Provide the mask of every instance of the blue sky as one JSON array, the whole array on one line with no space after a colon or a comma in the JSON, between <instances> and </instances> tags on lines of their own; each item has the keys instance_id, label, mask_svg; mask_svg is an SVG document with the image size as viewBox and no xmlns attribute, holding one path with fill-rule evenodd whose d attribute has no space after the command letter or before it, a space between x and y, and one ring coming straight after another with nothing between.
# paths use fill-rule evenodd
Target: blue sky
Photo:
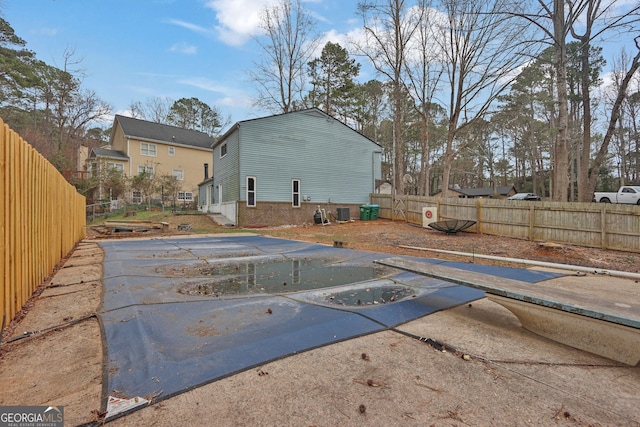
<instances>
[{"instance_id":1,"label":"blue sky","mask_svg":"<svg viewBox=\"0 0 640 427\"><path fill-rule=\"evenodd\" d=\"M84 87L95 91L98 96L112 105L115 113L124 114L133 100L144 103L150 97L168 97L174 100L184 97L195 97L211 106L217 106L226 118L229 114L234 122L267 114L251 106L254 91L247 73L261 53L252 37L258 33L259 12L272 0L4 0L0 12L39 59L62 68L65 49L75 49L75 58L83 60L78 66L85 71ZM346 34L360 29L361 21L356 14L357 1L333 0L313 0L302 3L317 18L318 30L323 37L346 47Z\"/></svg>"},{"instance_id":2,"label":"blue sky","mask_svg":"<svg viewBox=\"0 0 640 427\"><path fill-rule=\"evenodd\" d=\"M84 88L93 90L102 99L112 105L114 114L125 114L132 101L143 102L153 97L177 99L195 97L209 105L218 107L225 117L231 116L232 122L269 114L252 107L255 92L247 73L261 53L252 37L258 33L259 14L267 5L278 0L0 0L0 12L38 58L62 68L65 49L75 50L75 59L83 60L78 66L85 71ZM318 31L322 36L321 48L328 40L348 48L347 40L360 39L362 22L357 13L357 0L301 0L317 21ZM363 64L360 80L365 81L376 77L361 57L356 59ZM621 44L619 40L608 44L606 54L609 65ZM629 37L627 52L635 52Z\"/></svg>"}]
</instances>

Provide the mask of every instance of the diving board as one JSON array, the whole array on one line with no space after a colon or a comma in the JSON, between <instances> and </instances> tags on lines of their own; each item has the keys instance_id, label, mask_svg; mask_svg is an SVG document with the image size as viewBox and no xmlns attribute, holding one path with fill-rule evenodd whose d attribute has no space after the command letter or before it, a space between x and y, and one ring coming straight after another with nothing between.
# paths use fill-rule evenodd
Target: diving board
<instances>
[{"instance_id":1,"label":"diving board","mask_svg":"<svg viewBox=\"0 0 640 427\"><path fill-rule=\"evenodd\" d=\"M624 289L607 285L608 277L601 277L595 286L592 280L589 284L583 277L573 277L570 285L560 285L554 280L535 283L529 283L501 277L403 258L393 257L375 261L380 264L474 288L484 291L489 299L502 305L516 315L524 328L553 340L633 366L640 365L640 286L633 284Z\"/></svg>"}]
</instances>

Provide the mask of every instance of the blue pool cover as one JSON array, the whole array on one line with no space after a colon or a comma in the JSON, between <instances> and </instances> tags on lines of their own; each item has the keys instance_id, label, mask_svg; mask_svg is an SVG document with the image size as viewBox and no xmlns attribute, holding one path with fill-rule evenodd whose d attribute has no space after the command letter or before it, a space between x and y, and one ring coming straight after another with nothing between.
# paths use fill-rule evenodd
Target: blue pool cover
<instances>
[{"instance_id":1,"label":"blue pool cover","mask_svg":"<svg viewBox=\"0 0 640 427\"><path fill-rule=\"evenodd\" d=\"M296 285L296 274L316 274L296 271L302 260L330 260L331 267L341 271L373 268L373 261L390 257L385 254L334 248L322 245L266 237L225 235L220 237L185 238L164 238L148 240L106 241L100 243L105 252L103 281L104 291L100 318L103 329L105 354L103 396L134 397L138 396L160 400L264 363L321 346L391 328L434 312L456 306L483 297L483 292L443 281L389 268L377 271L375 277L337 283L330 277L319 282L311 290ZM436 263L532 283L558 276L553 273L415 258L426 263ZM392 287L405 288L405 295L392 302L361 305L340 305L331 300L336 293L362 292ZM269 278L265 268L275 262L296 260L290 278L279 287L265 285ZM210 287L216 272L220 272L233 291L229 293Z\"/></svg>"}]
</instances>

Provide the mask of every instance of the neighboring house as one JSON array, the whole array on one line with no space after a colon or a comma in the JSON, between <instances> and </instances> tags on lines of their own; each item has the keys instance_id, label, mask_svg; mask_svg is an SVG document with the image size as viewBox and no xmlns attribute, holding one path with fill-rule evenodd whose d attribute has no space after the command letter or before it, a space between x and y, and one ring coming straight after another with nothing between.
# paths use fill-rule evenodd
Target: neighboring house
<instances>
[{"instance_id":1,"label":"neighboring house","mask_svg":"<svg viewBox=\"0 0 640 427\"><path fill-rule=\"evenodd\" d=\"M517 192L514 186L499 186L495 187L469 188L460 188L458 187L450 188L445 197L473 198L486 197L508 197L517 193Z\"/></svg>"},{"instance_id":2,"label":"neighboring house","mask_svg":"<svg viewBox=\"0 0 640 427\"><path fill-rule=\"evenodd\" d=\"M375 191L375 183L381 176L381 146L318 109L304 110L238 122L215 142L213 149L213 166L211 179L207 176L199 187L199 209L206 212L220 213L239 226L256 226L312 223L314 214L319 205L328 214L336 214L338 208L349 208L350 217L359 217L359 206L369 203L369 195Z\"/></svg>"},{"instance_id":3,"label":"neighboring house","mask_svg":"<svg viewBox=\"0 0 640 427\"><path fill-rule=\"evenodd\" d=\"M112 171L124 176L124 172L128 165L130 159L126 154L120 151L110 149L110 146L91 149L86 159L87 167L91 177L98 177L98 187L93 196L93 200L111 200L113 208L117 208L118 196L109 193L103 182L103 178L105 177L107 172Z\"/></svg>"},{"instance_id":4,"label":"neighboring house","mask_svg":"<svg viewBox=\"0 0 640 427\"><path fill-rule=\"evenodd\" d=\"M118 168L122 167L125 176L132 177L146 171L156 176L161 175L172 175L176 177L180 185L180 190L174 195L164 195L166 200L176 199L181 203L190 203L194 201L198 190L198 185L202 177L201 172L203 164L210 162L214 138L202 132L116 115L110 139L110 149L99 149L89 156L88 162L94 162L98 159L112 163ZM142 203L142 196L132 191L129 202Z\"/></svg>"}]
</instances>

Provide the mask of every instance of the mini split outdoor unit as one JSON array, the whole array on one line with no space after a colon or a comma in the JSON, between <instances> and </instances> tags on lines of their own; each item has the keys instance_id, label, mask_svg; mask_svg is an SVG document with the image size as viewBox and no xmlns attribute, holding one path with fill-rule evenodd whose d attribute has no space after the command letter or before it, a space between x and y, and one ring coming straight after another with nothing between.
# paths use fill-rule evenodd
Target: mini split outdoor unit
<instances>
[{"instance_id":1,"label":"mini split outdoor unit","mask_svg":"<svg viewBox=\"0 0 640 427\"><path fill-rule=\"evenodd\" d=\"M422 223L424 228L428 227L429 224L438 221L437 214L437 207L423 207L422 210Z\"/></svg>"}]
</instances>

